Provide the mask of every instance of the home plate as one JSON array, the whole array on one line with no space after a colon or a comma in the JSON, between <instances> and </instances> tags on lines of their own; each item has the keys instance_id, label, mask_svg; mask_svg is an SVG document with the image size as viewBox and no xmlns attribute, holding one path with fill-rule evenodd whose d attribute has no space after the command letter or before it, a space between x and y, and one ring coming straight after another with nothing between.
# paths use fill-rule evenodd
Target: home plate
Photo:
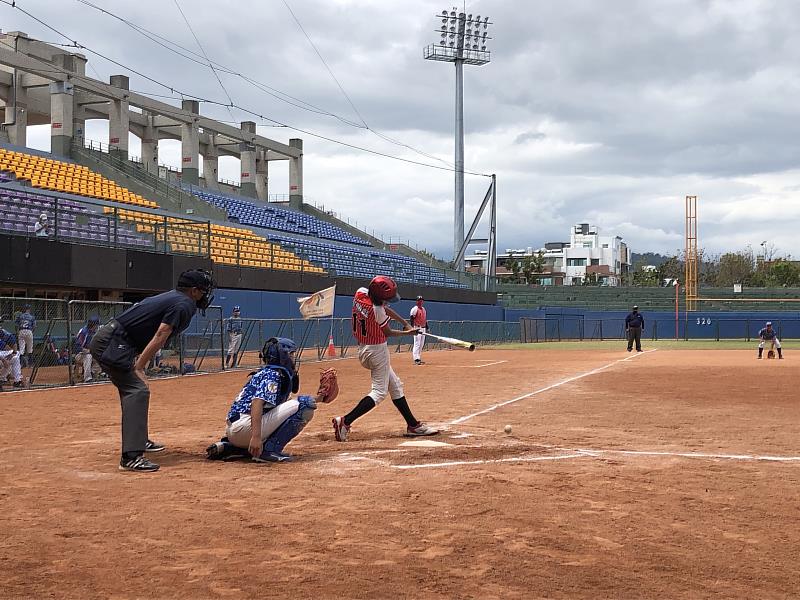
<instances>
[{"instance_id":1,"label":"home plate","mask_svg":"<svg viewBox=\"0 0 800 600\"><path fill-rule=\"evenodd\" d=\"M453 446L449 443L431 440L416 440L414 441L409 441L403 442L399 444L400 446L423 447L438 447Z\"/></svg>"}]
</instances>

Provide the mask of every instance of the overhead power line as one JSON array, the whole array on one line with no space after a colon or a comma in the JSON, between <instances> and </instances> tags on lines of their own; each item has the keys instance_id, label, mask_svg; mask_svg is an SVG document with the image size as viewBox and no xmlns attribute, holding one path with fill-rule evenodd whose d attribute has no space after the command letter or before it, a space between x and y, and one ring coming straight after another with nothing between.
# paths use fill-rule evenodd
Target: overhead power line
<instances>
[{"instance_id":1,"label":"overhead power line","mask_svg":"<svg viewBox=\"0 0 800 600\"><path fill-rule=\"evenodd\" d=\"M209 104L224 107L230 106L252 116L309 136L363 152L406 163L438 170L455 171L453 167L435 165L386 153L349 143L277 120L237 104L206 98L198 95L183 91L175 86L161 81L143 73L85 45L19 6L17 0L0 0L1 3L18 10L44 27L69 41L74 48L86 51L130 72L135 74L152 83L184 98L192 99ZM47 70L60 73L68 76L74 76L74 73L41 59L36 59L47 65ZM490 175L478 172L463 171L468 174L477 176L490 177Z\"/></svg>"}]
</instances>

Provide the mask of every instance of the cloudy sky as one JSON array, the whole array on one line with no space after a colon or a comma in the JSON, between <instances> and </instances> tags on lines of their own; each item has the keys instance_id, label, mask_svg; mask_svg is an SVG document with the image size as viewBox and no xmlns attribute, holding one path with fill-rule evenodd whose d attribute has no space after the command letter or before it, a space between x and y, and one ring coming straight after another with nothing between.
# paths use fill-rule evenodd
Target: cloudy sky
<instances>
[{"instance_id":1,"label":"cloudy sky","mask_svg":"<svg viewBox=\"0 0 800 600\"><path fill-rule=\"evenodd\" d=\"M668 0L601 2L582 0L467 1L466 12L491 16L491 64L465 67L466 170L498 174L498 247L519 248L567 239L571 224L587 221L625 239L634 251L674 252L683 246L684 195L698 195L700 245L715 253L770 241L780 254L799 255L800 179L800 76L800 4L784 0ZM454 66L422 59L422 47L438 39L436 15L453 4L410 0L401 3L351 0L178 0L209 57L236 72L342 118L297 108L230 74L219 75L234 103L297 128L387 154L440 166L453 161ZM264 122L258 132L283 142L293 137L304 138L305 196L386 239L400 238L450 259L453 245L453 173L387 159ZM78 0L20 0L16 3L87 47L184 92L224 102L227 96L208 68L185 60ZM91 1L193 51L200 51L173 0ZM17 10L0 5L0 24L5 31L20 30L45 41L65 41ZM170 91L87 52L91 75L130 74L132 90L170 95ZM484 176L466 176L467 227L489 183ZM287 193L288 165L274 162L270 172L270 193ZM204 103L200 112L222 120L251 120L251 115ZM161 142L161 161L179 165L179 142ZM351 106L290 13L289 6L352 102ZM441 160L432 159L345 122L359 123ZM48 128L29 131L29 144L49 149ZM221 177L238 180L238 161L228 159L220 162ZM107 124L97 122L88 127L89 137L107 142Z\"/></svg>"}]
</instances>

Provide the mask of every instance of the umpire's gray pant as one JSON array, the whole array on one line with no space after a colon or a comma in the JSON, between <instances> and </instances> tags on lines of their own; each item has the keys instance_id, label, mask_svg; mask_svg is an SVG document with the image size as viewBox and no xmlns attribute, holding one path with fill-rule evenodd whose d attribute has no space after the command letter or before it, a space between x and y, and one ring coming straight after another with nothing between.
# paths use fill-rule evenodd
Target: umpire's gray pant
<instances>
[{"instance_id":1,"label":"umpire's gray pant","mask_svg":"<svg viewBox=\"0 0 800 600\"><path fill-rule=\"evenodd\" d=\"M148 415L150 391L146 382L141 379L132 371L123 371L103 364L100 357L108 345L113 329L104 325L98 330L91 343L90 347L91 353L101 366L118 390L120 397L122 417L122 453L143 454L148 437Z\"/></svg>"}]
</instances>

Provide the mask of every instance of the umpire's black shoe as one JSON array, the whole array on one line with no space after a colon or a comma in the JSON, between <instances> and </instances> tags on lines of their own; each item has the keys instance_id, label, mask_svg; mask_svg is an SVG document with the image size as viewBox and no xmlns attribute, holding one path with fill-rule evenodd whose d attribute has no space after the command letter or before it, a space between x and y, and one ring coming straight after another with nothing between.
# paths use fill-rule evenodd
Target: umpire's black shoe
<instances>
[{"instance_id":1,"label":"umpire's black shoe","mask_svg":"<svg viewBox=\"0 0 800 600\"><path fill-rule=\"evenodd\" d=\"M163 445L148 439L145 446L145 452L152 452L152 453L164 451L166 447Z\"/></svg>"},{"instance_id":2,"label":"umpire's black shoe","mask_svg":"<svg viewBox=\"0 0 800 600\"><path fill-rule=\"evenodd\" d=\"M142 456L138 456L127 460L123 458L120 463L119 468L120 471L147 472L155 472L161 467L157 464L150 461Z\"/></svg>"}]
</instances>

